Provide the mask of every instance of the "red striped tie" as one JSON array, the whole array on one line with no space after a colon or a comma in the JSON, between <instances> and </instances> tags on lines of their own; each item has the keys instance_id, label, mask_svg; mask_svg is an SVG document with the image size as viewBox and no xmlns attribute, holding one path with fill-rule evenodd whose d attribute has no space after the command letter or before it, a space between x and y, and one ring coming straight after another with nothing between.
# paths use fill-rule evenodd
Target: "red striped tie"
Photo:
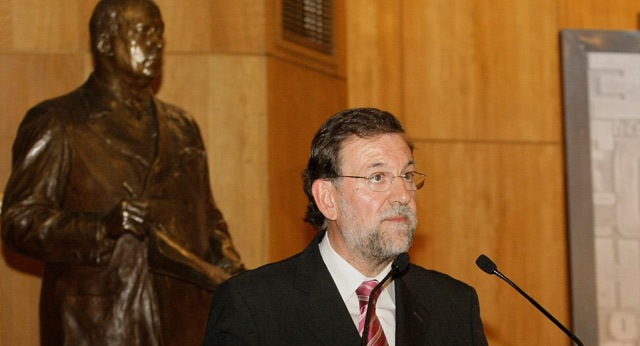
<instances>
[{"instance_id":1,"label":"red striped tie","mask_svg":"<svg viewBox=\"0 0 640 346\"><path fill-rule=\"evenodd\" d=\"M388 343L378 317L377 317L375 308L378 297L382 291L382 288L376 292L371 307L372 311L370 320L367 341L367 346L388 346ZM379 281L376 280L368 280L370 281L365 281L360 285L356 291L359 301L360 309L359 330L360 336L363 333L366 316L367 304L372 291Z\"/></svg>"}]
</instances>

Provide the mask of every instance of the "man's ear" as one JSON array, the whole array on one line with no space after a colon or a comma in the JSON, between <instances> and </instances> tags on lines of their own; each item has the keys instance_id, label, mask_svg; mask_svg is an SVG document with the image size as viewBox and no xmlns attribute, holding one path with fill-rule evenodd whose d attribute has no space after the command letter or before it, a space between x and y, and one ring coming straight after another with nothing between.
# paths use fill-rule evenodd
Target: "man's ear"
<instances>
[{"instance_id":1,"label":"man's ear","mask_svg":"<svg viewBox=\"0 0 640 346\"><path fill-rule=\"evenodd\" d=\"M96 40L96 48L99 53L105 56L109 57L113 56L113 49L111 41L111 36L107 33L106 32L99 34L99 35Z\"/></svg>"},{"instance_id":2,"label":"man's ear","mask_svg":"<svg viewBox=\"0 0 640 346\"><path fill-rule=\"evenodd\" d=\"M338 215L337 192L336 188L330 180L318 179L312 183L312 193L316 204L321 213L329 220L336 220Z\"/></svg>"}]
</instances>

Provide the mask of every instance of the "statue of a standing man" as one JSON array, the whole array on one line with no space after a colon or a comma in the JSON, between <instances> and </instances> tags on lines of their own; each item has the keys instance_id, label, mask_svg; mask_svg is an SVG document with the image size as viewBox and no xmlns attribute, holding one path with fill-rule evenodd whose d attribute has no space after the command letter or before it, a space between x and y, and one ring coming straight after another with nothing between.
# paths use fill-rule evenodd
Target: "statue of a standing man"
<instances>
[{"instance_id":1,"label":"statue of a standing man","mask_svg":"<svg viewBox=\"0 0 640 346\"><path fill-rule=\"evenodd\" d=\"M5 244L14 250L45 262L40 305L42 345L165 345L197 345L202 341L213 288L220 282L244 268L232 244L226 225L212 198L205 150L198 126L193 119L180 108L154 98L150 83L161 73L164 26L159 9L151 0L100 0L90 21L92 49L95 59L95 70L85 84L69 94L43 102L29 110L21 124L14 144L12 174L6 188L2 214L2 235Z\"/></svg>"}]
</instances>

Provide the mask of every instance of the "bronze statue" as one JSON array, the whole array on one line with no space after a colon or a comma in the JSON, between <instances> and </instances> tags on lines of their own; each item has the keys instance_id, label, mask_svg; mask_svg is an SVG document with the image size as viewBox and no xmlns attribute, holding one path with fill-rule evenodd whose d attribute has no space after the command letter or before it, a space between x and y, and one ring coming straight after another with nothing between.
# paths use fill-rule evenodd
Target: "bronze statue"
<instances>
[{"instance_id":1,"label":"bronze statue","mask_svg":"<svg viewBox=\"0 0 640 346\"><path fill-rule=\"evenodd\" d=\"M206 154L198 126L182 109L158 100L153 94L152 83L161 73L164 26L158 6L150 0L101 0L96 6L90 22L92 48L96 68L85 84L69 94L43 102L28 111L21 124L14 144L12 174L6 188L2 212L2 236L5 244L20 253L40 259L45 262L40 305L42 345L199 345L202 339L213 289L222 281L244 268L230 238L226 223L214 203L210 187Z\"/></svg>"}]
</instances>

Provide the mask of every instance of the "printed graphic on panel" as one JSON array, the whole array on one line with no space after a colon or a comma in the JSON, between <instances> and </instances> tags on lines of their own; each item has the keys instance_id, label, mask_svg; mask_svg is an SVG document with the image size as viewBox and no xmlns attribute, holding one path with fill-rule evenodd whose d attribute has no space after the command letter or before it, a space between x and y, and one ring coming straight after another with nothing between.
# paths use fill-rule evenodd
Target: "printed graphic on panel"
<instances>
[{"instance_id":1,"label":"printed graphic on panel","mask_svg":"<svg viewBox=\"0 0 640 346\"><path fill-rule=\"evenodd\" d=\"M600 345L607 346L640 346L640 57L636 54L614 53L588 53L588 60L592 174L597 285Z\"/></svg>"}]
</instances>

